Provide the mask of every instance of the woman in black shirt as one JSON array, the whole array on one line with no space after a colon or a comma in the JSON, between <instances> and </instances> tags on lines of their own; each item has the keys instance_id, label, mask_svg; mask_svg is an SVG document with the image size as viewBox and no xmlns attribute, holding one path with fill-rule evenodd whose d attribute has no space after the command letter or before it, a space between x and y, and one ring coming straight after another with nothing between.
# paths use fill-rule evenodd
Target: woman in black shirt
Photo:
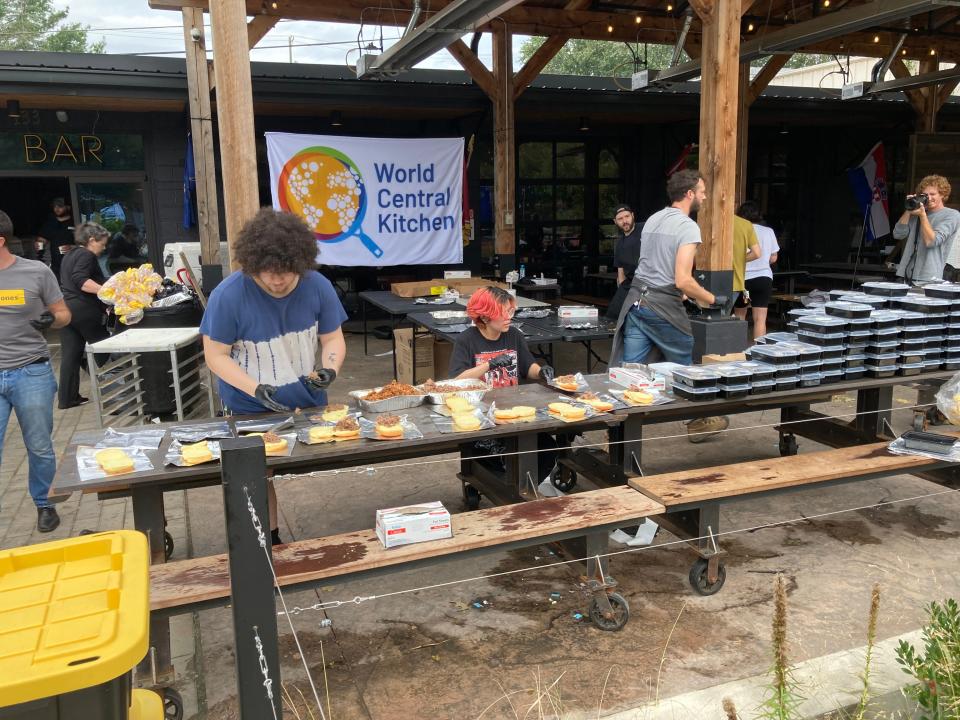
<instances>
[{"instance_id":1,"label":"woman in black shirt","mask_svg":"<svg viewBox=\"0 0 960 720\"><path fill-rule=\"evenodd\" d=\"M106 305L96 296L106 279L97 259L105 250L110 237L109 232L99 224L87 222L77 228L75 235L76 247L64 256L61 266L61 282L65 302L73 315L69 325L61 329L61 360L58 405L61 410L84 404L89 400L79 395L79 373L86 343L93 343L107 338L109 334L105 327Z\"/></svg>"}]
</instances>

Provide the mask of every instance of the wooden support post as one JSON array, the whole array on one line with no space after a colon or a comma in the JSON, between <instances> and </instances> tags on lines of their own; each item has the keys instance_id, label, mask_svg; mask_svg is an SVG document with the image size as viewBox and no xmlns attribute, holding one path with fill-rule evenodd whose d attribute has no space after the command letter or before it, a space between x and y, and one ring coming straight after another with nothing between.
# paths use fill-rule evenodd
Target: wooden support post
<instances>
[{"instance_id":1,"label":"wooden support post","mask_svg":"<svg viewBox=\"0 0 960 720\"><path fill-rule=\"evenodd\" d=\"M493 32L493 74L495 83L494 112L494 136L495 252L501 256L501 272L512 270L515 263L516 240L515 235L515 136L514 113L514 88L512 64L512 37L509 31L502 27L496 27Z\"/></svg>"},{"instance_id":2,"label":"wooden support post","mask_svg":"<svg viewBox=\"0 0 960 720\"><path fill-rule=\"evenodd\" d=\"M700 149L700 169L706 184L707 198L698 215L703 241L698 255L697 268L715 274L721 272L731 274L730 280L708 283L719 292L732 281L732 246L736 185L737 128L739 104L739 62L741 10L738 4L716 0L696 0L691 3L700 16L703 26L703 72L701 82Z\"/></svg>"},{"instance_id":3,"label":"wooden support post","mask_svg":"<svg viewBox=\"0 0 960 720\"><path fill-rule=\"evenodd\" d=\"M918 130L922 132L932 133L936 133L936 120L940 105L938 101L939 97L939 85L931 85L922 89L923 99L923 112L918 125ZM920 63L919 75L922 75L938 71L939 61L935 58L930 60L925 60Z\"/></svg>"},{"instance_id":4,"label":"wooden support post","mask_svg":"<svg viewBox=\"0 0 960 720\"><path fill-rule=\"evenodd\" d=\"M922 116L924 112L924 104L923 95L921 90L906 90L905 94L916 114ZM904 62L901 58L897 58L890 64L890 70L896 79L900 79L910 77L911 73Z\"/></svg>"},{"instance_id":5,"label":"wooden support post","mask_svg":"<svg viewBox=\"0 0 960 720\"><path fill-rule=\"evenodd\" d=\"M739 96L737 126L736 182L735 207L739 206L746 198L748 155L749 119L750 103L749 95L750 87L750 65L748 61L740 64L738 80Z\"/></svg>"},{"instance_id":6,"label":"wooden support post","mask_svg":"<svg viewBox=\"0 0 960 720\"><path fill-rule=\"evenodd\" d=\"M251 72L249 56L249 41L245 5L234 0L209 0L214 43L214 67L217 83L217 106L220 148L227 234L230 250L231 269L238 269L234 248L240 228L258 211L259 202L255 146Z\"/></svg>"},{"instance_id":7,"label":"wooden support post","mask_svg":"<svg viewBox=\"0 0 960 720\"><path fill-rule=\"evenodd\" d=\"M222 273L220 253L220 235L217 184L209 84L209 73L206 55L206 45L202 9L185 7L182 12L183 20L189 107L196 186L196 194L199 238L201 246L201 263L203 267L211 266L203 275L210 277L207 287L208 292ZM199 39L194 40L192 33L194 29L200 32Z\"/></svg>"}]
</instances>

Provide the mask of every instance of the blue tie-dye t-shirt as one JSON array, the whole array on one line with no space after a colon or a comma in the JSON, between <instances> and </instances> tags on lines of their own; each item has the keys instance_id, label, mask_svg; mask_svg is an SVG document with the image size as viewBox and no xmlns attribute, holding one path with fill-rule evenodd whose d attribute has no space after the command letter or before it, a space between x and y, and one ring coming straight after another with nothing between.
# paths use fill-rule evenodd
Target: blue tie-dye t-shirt
<instances>
[{"instance_id":1,"label":"blue tie-dye t-shirt","mask_svg":"<svg viewBox=\"0 0 960 720\"><path fill-rule=\"evenodd\" d=\"M274 399L292 409L326 405L326 392L310 390L303 378L314 370L319 336L333 332L348 318L330 281L318 273L312 271L305 274L291 293L283 298L275 298L261 289L251 277L241 272L232 273L211 294L201 325L201 333L215 341L231 346L231 357L243 370L260 384L272 385L279 389ZM266 413L266 408L253 397L220 380L219 389L222 402L233 414Z\"/></svg>"}]
</instances>

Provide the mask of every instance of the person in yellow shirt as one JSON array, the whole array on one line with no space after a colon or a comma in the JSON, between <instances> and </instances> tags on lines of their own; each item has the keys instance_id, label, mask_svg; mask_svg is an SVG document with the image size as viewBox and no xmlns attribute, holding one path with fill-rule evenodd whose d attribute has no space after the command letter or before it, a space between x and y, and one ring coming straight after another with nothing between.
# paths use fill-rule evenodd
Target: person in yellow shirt
<instances>
[{"instance_id":1,"label":"person in yellow shirt","mask_svg":"<svg viewBox=\"0 0 960 720\"><path fill-rule=\"evenodd\" d=\"M751 222L739 216L734 216L734 229L732 249L733 273L733 292L739 294L736 305L744 301L746 264L760 257L760 246L756 232Z\"/></svg>"}]
</instances>

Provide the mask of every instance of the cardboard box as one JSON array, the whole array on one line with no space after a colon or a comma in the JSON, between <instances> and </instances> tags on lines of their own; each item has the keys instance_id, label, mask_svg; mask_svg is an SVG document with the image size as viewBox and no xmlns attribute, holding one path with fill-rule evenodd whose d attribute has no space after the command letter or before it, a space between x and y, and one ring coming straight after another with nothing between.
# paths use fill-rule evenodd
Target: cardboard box
<instances>
[{"instance_id":1,"label":"cardboard box","mask_svg":"<svg viewBox=\"0 0 960 720\"><path fill-rule=\"evenodd\" d=\"M579 306L559 306L557 309L558 320L561 327L586 323L596 325L599 321L599 311L597 307Z\"/></svg>"},{"instance_id":2,"label":"cardboard box","mask_svg":"<svg viewBox=\"0 0 960 720\"><path fill-rule=\"evenodd\" d=\"M438 500L424 504L376 510L376 534L385 548L395 547L432 540L452 537L452 528L449 513Z\"/></svg>"},{"instance_id":3,"label":"cardboard box","mask_svg":"<svg viewBox=\"0 0 960 720\"><path fill-rule=\"evenodd\" d=\"M435 338L430 333L418 333L416 341L417 371L413 373L413 328L399 328L394 331L394 338L398 381L410 384L418 384L429 379L440 380L449 378L449 364L453 349L453 343Z\"/></svg>"},{"instance_id":4,"label":"cardboard box","mask_svg":"<svg viewBox=\"0 0 960 720\"><path fill-rule=\"evenodd\" d=\"M628 367L610 367L608 371L608 378L612 382L623 387L635 385L643 389L655 389L663 391L665 387L665 378L661 375L657 375L649 371L645 366L636 364Z\"/></svg>"},{"instance_id":5,"label":"cardboard box","mask_svg":"<svg viewBox=\"0 0 960 720\"><path fill-rule=\"evenodd\" d=\"M391 284L391 291L395 296L411 298L429 296L438 296L447 290L448 284L445 280L439 279L432 279L430 280L394 283Z\"/></svg>"},{"instance_id":6,"label":"cardboard box","mask_svg":"<svg viewBox=\"0 0 960 720\"><path fill-rule=\"evenodd\" d=\"M488 286L492 286L507 290L508 286L504 283L496 281L479 278L468 278L466 279L453 279L445 281L450 288L456 290L463 296L469 296L476 290Z\"/></svg>"},{"instance_id":7,"label":"cardboard box","mask_svg":"<svg viewBox=\"0 0 960 720\"><path fill-rule=\"evenodd\" d=\"M706 354L702 356L701 365L717 364L731 362L743 361L747 358L743 352L737 352L720 355L716 354Z\"/></svg>"}]
</instances>

